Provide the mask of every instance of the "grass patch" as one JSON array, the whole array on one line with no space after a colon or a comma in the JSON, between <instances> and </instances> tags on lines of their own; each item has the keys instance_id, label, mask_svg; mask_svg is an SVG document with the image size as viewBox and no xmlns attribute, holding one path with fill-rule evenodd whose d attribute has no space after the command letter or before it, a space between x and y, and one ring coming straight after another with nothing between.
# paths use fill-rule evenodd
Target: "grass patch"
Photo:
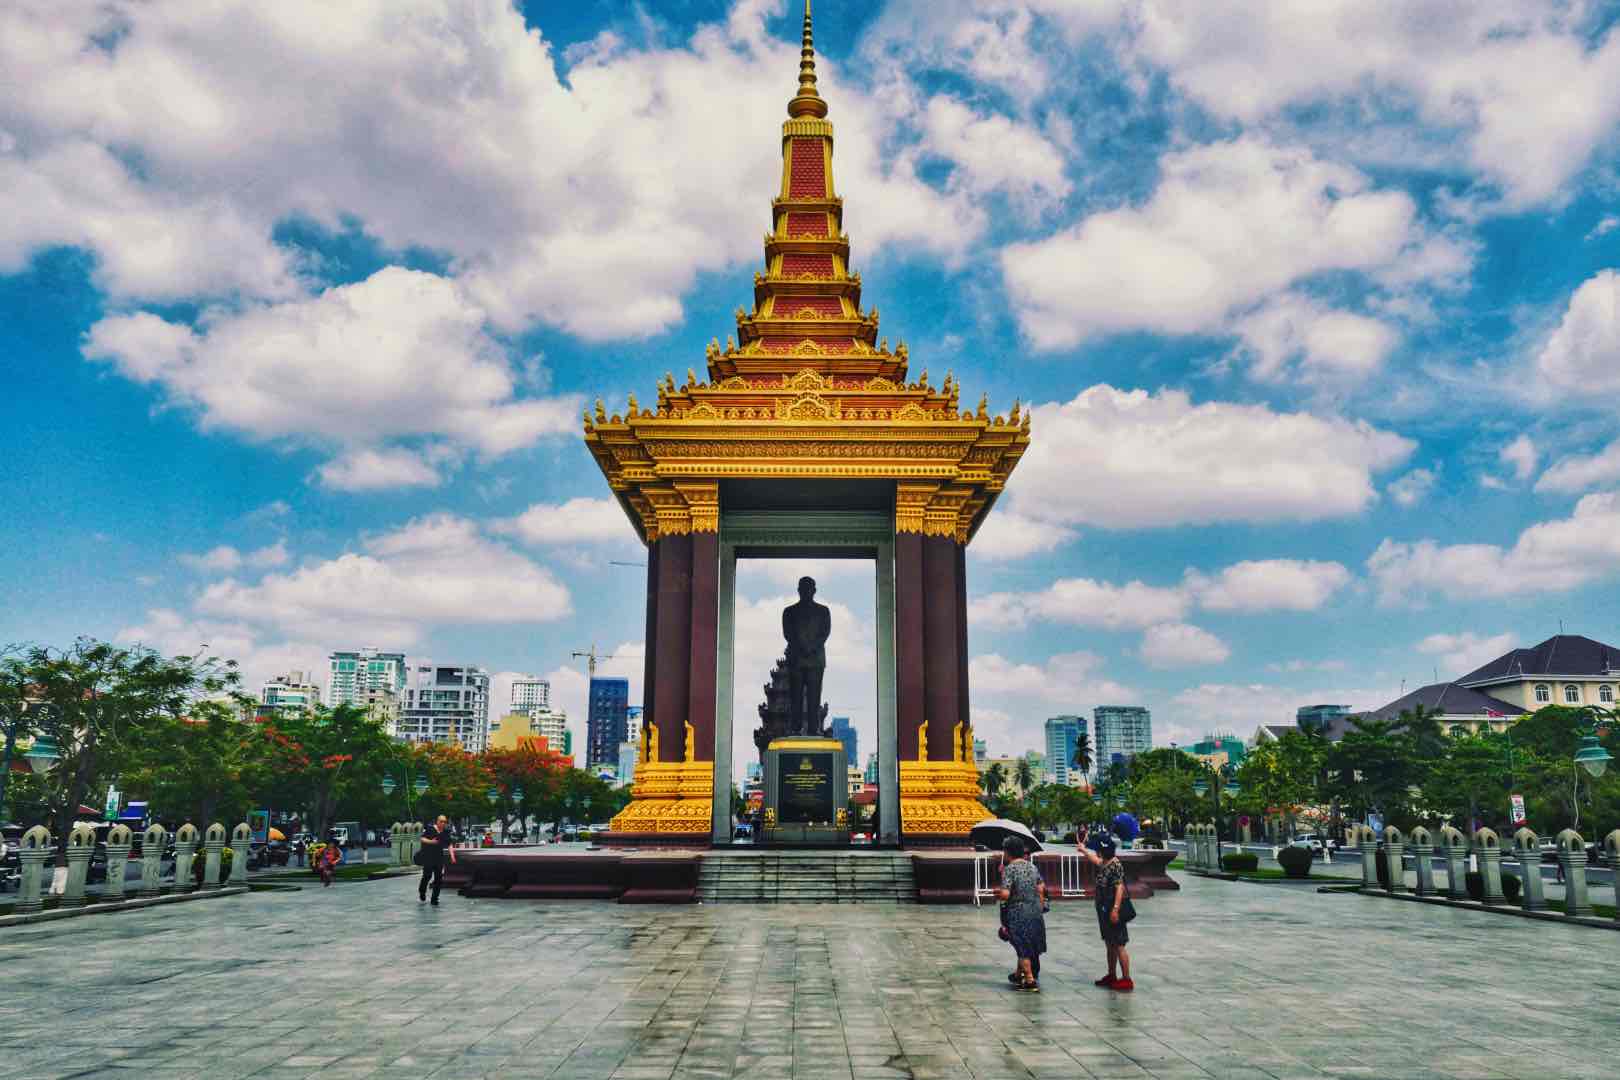
<instances>
[{"instance_id":1,"label":"grass patch","mask_svg":"<svg viewBox=\"0 0 1620 1080\"><path fill-rule=\"evenodd\" d=\"M388 864L356 864L339 866L334 870L334 880L341 881L369 880L379 877L388 876L391 868ZM288 876L301 880L311 879L318 880L320 876L318 871L311 869Z\"/></svg>"},{"instance_id":2,"label":"grass patch","mask_svg":"<svg viewBox=\"0 0 1620 1080\"><path fill-rule=\"evenodd\" d=\"M1291 878L1284 870L1271 868L1258 868L1251 871L1243 871L1238 874L1239 879L1252 880L1283 880L1320 881L1328 880L1335 876L1331 875L1310 874L1302 878Z\"/></svg>"}]
</instances>

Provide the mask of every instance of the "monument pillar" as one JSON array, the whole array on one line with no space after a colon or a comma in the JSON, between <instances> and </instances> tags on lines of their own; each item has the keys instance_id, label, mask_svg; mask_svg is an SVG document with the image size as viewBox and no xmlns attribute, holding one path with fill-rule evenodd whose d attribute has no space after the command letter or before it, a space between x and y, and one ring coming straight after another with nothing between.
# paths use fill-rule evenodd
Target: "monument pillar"
<instances>
[{"instance_id":1,"label":"monument pillar","mask_svg":"<svg viewBox=\"0 0 1620 1080\"><path fill-rule=\"evenodd\" d=\"M714 761L716 708L718 603L719 597L719 494L718 483L677 484L691 513L689 596L689 630L686 721L694 745L684 748L686 760L709 762Z\"/></svg>"},{"instance_id":2,"label":"monument pillar","mask_svg":"<svg viewBox=\"0 0 1620 1080\"><path fill-rule=\"evenodd\" d=\"M924 650L926 685L927 758L930 762L952 760L955 729L961 719L960 708L958 647L960 642L957 622L956 547L954 536L929 535L923 538L925 602Z\"/></svg>"},{"instance_id":3,"label":"monument pillar","mask_svg":"<svg viewBox=\"0 0 1620 1080\"><path fill-rule=\"evenodd\" d=\"M926 710L925 693L925 639L924 528L926 507L940 484L897 484L895 519L895 576L894 587L896 643L897 757L904 762L920 758L919 738Z\"/></svg>"}]
</instances>

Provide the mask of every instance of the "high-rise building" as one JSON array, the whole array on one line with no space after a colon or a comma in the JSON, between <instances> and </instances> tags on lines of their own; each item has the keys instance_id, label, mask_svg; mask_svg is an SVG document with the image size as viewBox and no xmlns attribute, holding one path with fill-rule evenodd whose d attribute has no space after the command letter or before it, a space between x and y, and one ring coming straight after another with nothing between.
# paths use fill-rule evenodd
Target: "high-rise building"
<instances>
[{"instance_id":1,"label":"high-rise building","mask_svg":"<svg viewBox=\"0 0 1620 1080\"><path fill-rule=\"evenodd\" d=\"M864 779L865 783L875 785L879 783L879 768L878 757L876 752L868 755L864 771Z\"/></svg>"},{"instance_id":2,"label":"high-rise building","mask_svg":"<svg viewBox=\"0 0 1620 1080\"><path fill-rule=\"evenodd\" d=\"M285 713L301 713L318 707L321 702L321 688L307 679L304 671L291 671L283 675L274 677L261 685L258 715L261 719Z\"/></svg>"},{"instance_id":3,"label":"high-rise building","mask_svg":"<svg viewBox=\"0 0 1620 1080\"><path fill-rule=\"evenodd\" d=\"M1296 724L1302 731L1311 730L1326 732L1334 730L1334 722L1350 715L1352 711L1349 705L1326 704L1318 704L1299 707L1296 711Z\"/></svg>"},{"instance_id":4,"label":"high-rise building","mask_svg":"<svg viewBox=\"0 0 1620 1080\"><path fill-rule=\"evenodd\" d=\"M468 665L438 665L428 662L412 666L398 725L398 737L413 742L454 742L469 751L480 752L487 747L490 733L489 700L489 673L482 668Z\"/></svg>"},{"instance_id":5,"label":"high-rise building","mask_svg":"<svg viewBox=\"0 0 1620 1080\"><path fill-rule=\"evenodd\" d=\"M551 703L551 688L548 680L525 675L517 678L512 682L510 707L512 712L526 712L532 709L549 710Z\"/></svg>"},{"instance_id":6,"label":"high-rise building","mask_svg":"<svg viewBox=\"0 0 1620 1080\"><path fill-rule=\"evenodd\" d=\"M1217 768L1227 765L1234 767L1241 765L1246 755L1246 749L1242 740L1232 733L1205 734L1202 740L1184 748L1188 753Z\"/></svg>"},{"instance_id":7,"label":"high-rise building","mask_svg":"<svg viewBox=\"0 0 1620 1080\"><path fill-rule=\"evenodd\" d=\"M858 732L851 723L849 717L832 717L830 726L831 736L843 743L846 763L855 763L859 761L858 750Z\"/></svg>"},{"instance_id":8,"label":"high-rise building","mask_svg":"<svg viewBox=\"0 0 1620 1080\"><path fill-rule=\"evenodd\" d=\"M408 670L405 655L397 652L381 652L373 647L350 651L333 651L328 655L329 676L324 699L326 706L350 705L365 706L380 699L378 692L385 691L393 696L396 703L402 698L406 686Z\"/></svg>"},{"instance_id":9,"label":"high-rise building","mask_svg":"<svg viewBox=\"0 0 1620 1080\"><path fill-rule=\"evenodd\" d=\"M987 744L985 739L975 738L973 742L973 748L975 764L982 771L986 761L987 755Z\"/></svg>"},{"instance_id":10,"label":"high-rise building","mask_svg":"<svg viewBox=\"0 0 1620 1080\"><path fill-rule=\"evenodd\" d=\"M1046 782L1069 786L1084 779L1084 773L1073 767L1073 761L1079 736L1088 732L1089 723L1086 717L1075 715L1064 715L1050 718L1045 723L1046 747Z\"/></svg>"},{"instance_id":11,"label":"high-rise building","mask_svg":"<svg viewBox=\"0 0 1620 1080\"><path fill-rule=\"evenodd\" d=\"M621 787L633 784L636 761L639 749L637 743L628 740L620 743L618 749L616 786Z\"/></svg>"},{"instance_id":12,"label":"high-rise building","mask_svg":"<svg viewBox=\"0 0 1620 1080\"><path fill-rule=\"evenodd\" d=\"M1115 762L1127 762L1136 754L1150 749L1152 745L1151 716L1148 708L1139 706L1096 706L1093 715L1094 769L1099 776Z\"/></svg>"},{"instance_id":13,"label":"high-rise building","mask_svg":"<svg viewBox=\"0 0 1620 1080\"><path fill-rule=\"evenodd\" d=\"M590 679L589 689L587 723L587 768L606 766L617 769L619 743L626 741L628 722L628 679L621 677L599 677Z\"/></svg>"},{"instance_id":14,"label":"high-rise building","mask_svg":"<svg viewBox=\"0 0 1620 1080\"><path fill-rule=\"evenodd\" d=\"M643 734L643 727L644 707L631 705L626 707L626 733L625 740L639 747Z\"/></svg>"}]
</instances>

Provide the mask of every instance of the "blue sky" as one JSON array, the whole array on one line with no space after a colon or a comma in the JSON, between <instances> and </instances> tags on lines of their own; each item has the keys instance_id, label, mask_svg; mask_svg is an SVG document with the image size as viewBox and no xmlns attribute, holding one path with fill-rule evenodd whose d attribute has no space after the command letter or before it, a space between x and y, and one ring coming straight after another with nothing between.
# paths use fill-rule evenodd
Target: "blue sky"
<instances>
[{"instance_id":1,"label":"blue sky","mask_svg":"<svg viewBox=\"0 0 1620 1080\"><path fill-rule=\"evenodd\" d=\"M834 167L867 300L936 380L952 369L969 397L1034 404L1034 447L970 556L974 718L995 753L1038 746L1044 717L1123 701L1151 705L1160 742L1287 719L1296 705L1328 700L1369 707L1564 628L1614 642L1620 566L1620 43L1619 4L1331 3L1314 7L1047 0L825 3L816 12L822 86L838 136ZM579 440L578 410L696 366L748 297L780 165L779 124L795 83L798 9L784 2L287 4L70 6L30 0L0 10L0 61L15 92L0 103L0 299L12 512L0 517L0 640L66 643L79 633L236 655L253 678L321 665L326 649L370 645L551 677L582 735L583 666L569 654L594 642L639 674L641 584L636 545ZM870 569L814 566L847 634L828 696L871 731ZM747 569L738 712L748 716L770 661L768 626L802 566Z\"/></svg>"}]
</instances>

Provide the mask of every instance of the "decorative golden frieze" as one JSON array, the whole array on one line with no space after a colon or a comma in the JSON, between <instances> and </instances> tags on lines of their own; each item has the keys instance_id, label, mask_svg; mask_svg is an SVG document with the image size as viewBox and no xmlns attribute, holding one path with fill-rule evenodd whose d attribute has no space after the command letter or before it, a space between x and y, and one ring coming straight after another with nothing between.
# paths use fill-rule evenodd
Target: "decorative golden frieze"
<instances>
[{"instance_id":1,"label":"decorative golden frieze","mask_svg":"<svg viewBox=\"0 0 1620 1080\"><path fill-rule=\"evenodd\" d=\"M685 500L689 511L692 533L718 533L720 503L718 482L705 482L677 482L673 485Z\"/></svg>"},{"instance_id":2,"label":"decorative golden frieze","mask_svg":"<svg viewBox=\"0 0 1620 1080\"><path fill-rule=\"evenodd\" d=\"M939 490L940 484L923 484L901 483L896 486L895 507L895 525L897 534L923 533L926 509L933 496Z\"/></svg>"}]
</instances>

